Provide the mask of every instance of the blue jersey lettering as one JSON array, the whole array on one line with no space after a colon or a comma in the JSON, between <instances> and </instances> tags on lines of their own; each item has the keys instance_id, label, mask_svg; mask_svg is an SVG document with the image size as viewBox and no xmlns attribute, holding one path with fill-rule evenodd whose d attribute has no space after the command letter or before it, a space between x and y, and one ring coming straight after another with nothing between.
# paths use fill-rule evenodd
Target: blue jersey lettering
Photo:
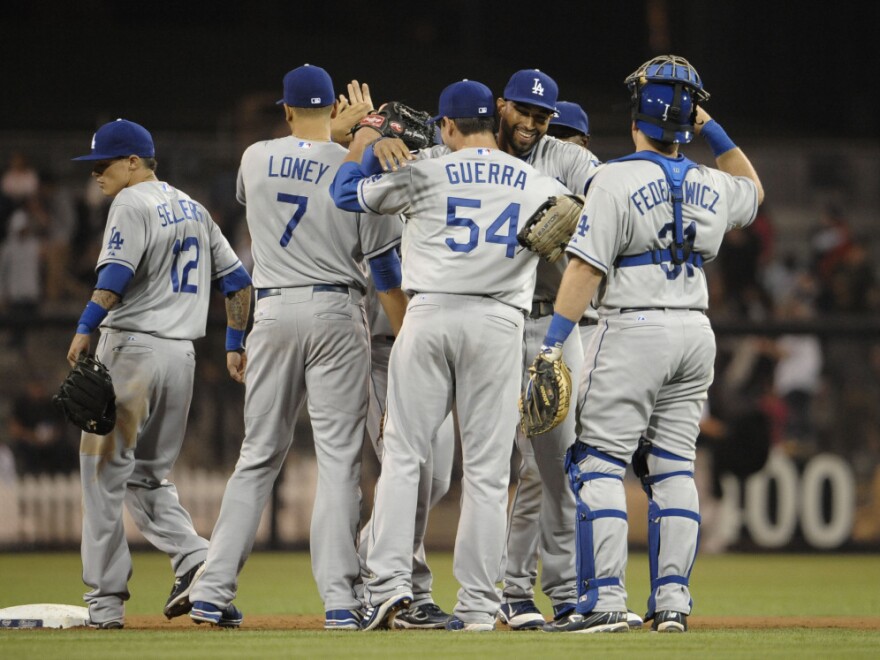
<instances>
[{"instance_id":1,"label":"blue jersey lettering","mask_svg":"<svg viewBox=\"0 0 880 660\"><path fill-rule=\"evenodd\" d=\"M268 163L268 176L271 178L287 178L304 181L309 183L318 184L326 173L331 167L315 160L295 158L288 156L284 156L279 164L276 160L274 156L270 156Z\"/></svg>"},{"instance_id":2,"label":"blue jersey lettering","mask_svg":"<svg viewBox=\"0 0 880 660\"><path fill-rule=\"evenodd\" d=\"M527 173L522 170L515 170L513 166L507 165L501 166L497 163L475 162L457 162L445 165L445 169L449 183L453 185L460 184L486 184L503 185L524 190L527 180Z\"/></svg>"},{"instance_id":3,"label":"blue jersey lettering","mask_svg":"<svg viewBox=\"0 0 880 660\"><path fill-rule=\"evenodd\" d=\"M684 203L691 205L698 206L714 214L716 213L716 205L720 198L720 194L714 189L699 182L685 183L684 188Z\"/></svg>"}]
</instances>

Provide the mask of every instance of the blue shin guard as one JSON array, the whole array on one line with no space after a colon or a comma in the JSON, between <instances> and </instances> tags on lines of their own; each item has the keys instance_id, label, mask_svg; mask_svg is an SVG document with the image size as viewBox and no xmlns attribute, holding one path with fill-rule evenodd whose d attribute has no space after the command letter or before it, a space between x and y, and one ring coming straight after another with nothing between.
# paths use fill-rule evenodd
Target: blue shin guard
<instances>
[{"instance_id":1,"label":"blue shin guard","mask_svg":"<svg viewBox=\"0 0 880 660\"><path fill-rule=\"evenodd\" d=\"M624 462L579 442L575 442L567 452L565 465L569 476L570 485L575 495L577 506L576 557L578 599L576 609L580 614L587 614L595 608L599 598L599 588L604 587L619 587L622 592L624 586L620 578L625 561L627 524L620 530L612 531L616 544L623 546L623 560L620 566L597 565L594 521L601 519L619 519L627 523L626 509L608 507L608 500L621 499L625 503L625 497L615 497L618 493L598 493L585 495L592 501L593 507L581 497L582 486L594 482L615 480L619 483L622 496L622 480L625 468ZM587 463L588 471L581 471L580 465L583 461ZM610 538L607 530L602 538ZM597 573L605 576L597 578Z\"/></svg>"},{"instance_id":2,"label":"blue shin guard","mask_svg":"<svg viewBox=\"0 0 880 660\"><path fill-rule=\"evenodd\" d=\"M693 461L652 446L643 444L643 469L638 472L649 499L648 518L648 546L651 589L645 620L652 618L657 610L690 611L692 604L689 589L689 580L698 549L700 516L698 512L698 499L693 477ZM658 599L663 601L658 608Z\"/></svg>"}]
</instances>

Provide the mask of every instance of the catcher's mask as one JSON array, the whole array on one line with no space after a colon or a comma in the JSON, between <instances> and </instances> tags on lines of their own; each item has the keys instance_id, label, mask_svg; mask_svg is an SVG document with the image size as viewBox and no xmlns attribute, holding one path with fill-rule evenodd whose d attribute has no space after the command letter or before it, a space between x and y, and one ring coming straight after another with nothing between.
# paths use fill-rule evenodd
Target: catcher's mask
<instances>
[{"instance_id":1,"label":"catcher's mask","mask_svg":"<svg viewBox=\"0 0 880 660\"><path fill-rule=\"evenodd\" d=\"M694 134L693 128L697 105L709 99L709 93L705 91L699 74L686 59L673 55L663 55L652 59L642 65L624 80L631 93L632 117L639 129L649 137L664 143L686 144L692 141Z\"/></svg>"}]
</instances>

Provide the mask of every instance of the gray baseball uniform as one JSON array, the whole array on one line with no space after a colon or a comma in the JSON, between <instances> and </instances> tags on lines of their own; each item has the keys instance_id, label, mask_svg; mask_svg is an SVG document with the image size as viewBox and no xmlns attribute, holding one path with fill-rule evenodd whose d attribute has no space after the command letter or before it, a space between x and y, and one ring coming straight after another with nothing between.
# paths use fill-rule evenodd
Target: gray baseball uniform
<instances>
[{"instance_id":1,"label":"gray baseball uniform","mask_svg":"<svg viewBox=\"0 0 880 660\"><path fill-rule=\"evenodd\" d=\"M387 394L388 366L394 339L390 324L375 294L375 288L371 283L368 292L368 315L371 338L371 388L370 405L367 418L367 431L380 462L382 457L382 444L379 438L380 421L384 414ZM427 496L420 498L420 502L427 501L427 507L419 506L416 529L426 529L428 512L449 490L454 457L454 419L450 414L437 432L443 439L433 443L431 470L432 478L422 486L431 490ZM432 592L433 576L427 561L423 538L420 538L413 555L413 606L433 601ZM361 529L358 550L361 561L361 589L369 577L366 562L372 530L372 516Z\"/></svg>"},{"instance_id":2,"label":"gray baseball uniform","mask_svg":"<svg viewBox=\"0 0 880 660\"><path fill-rule=\"evenodd\" d=\"M523 312L530 310L535 278L536 256L519 250L515 234L526 210L537 208L548 196L567 191L560 183L496 149L469 148L438 158L420 160L400 171L363 180L357 189L361 206L380 212L403 214L407 219L403 236L403 289L412 295L402 330L391 353L382 470L377 488L373 541L367 562L375 577L366 585L365 596L373 607L401 594L412 594L411 568L419 483L432 475L424 472L433 451L432 440L451 409L454 396L459 416L464 473L461 513L456 541L454 572L461 586L454 614L465 623L493 623L501 600L494 585L501 577L511 444L518 416L516 409L522 366Z\"/></svg>"},{"instance_id":3,"label":"gray baseball uniform","mask_svg":"<svg viewBox=\"0 0 880 660\"><path fill-rule=\"evenodd\" d=\"M567 251L606 273L599 296L601 322L586 354L579 439L573 458L580 501L596 516L586 516L579 532L586 545L578 555L590 584L579 602L578 612L622 612L627 608L623 576L627 558L625 498L621 479L643 433L654 446L645 458L652 487L650 534L652 576L657 576L649 602L648 616L659 610L690 612L690 595L687 579L696 553L698 506L692 475L700 415L713 374L716 340L705 312L709 296L701 263L715 258L726 230L747 225L754 219L758 206L757 189L752 180L702 166L691 168L684 179L682 212L684 237L694 246L686 260L675 265L662 251L670 243L673 217L666 174L657 164L643 160L607 163L591 182L584 211L587 222L575 234Z\"/></svg>"},{"instance_id":4,"label":"gray baseball uniform","mask_svg":"<svg viewBox=\"0 0 880 660\"><path fill-rule=\"evenodd\" d=\"M576 601L575 540L575 502L564 467L565 453L575 440L576 415L570 413L560 425L537 438L528 438L517 428L516 440L522 459L514 497L509 514L507 550L502 594L506 601L533 600L539 553L542 561L542 588L556 610ZM574 192L582 192L601 164L592 153L580 146L545 135L524 159L539 171L560 181ZM555 264L539 263L531 313L526 320L523 383L527 381L531 358L539 352L553 313L553 305L567 261L565 257ZM583 364L583 351L579 335L573 332L563 346L563 357L572 372L572 401L578 401L579 382ZM595 328L596 310L589 310L582 322L582 328L586 333Z\"/></svg>"},{"instance_id":5,"label":"gray baseball uniform","mask_svg":"<svg viewBox=\"0 0 880 660\"><path fill-rule=\"evenodd\" d=\"M574 441L576 416L572 414L561 424L532 443L517 426L516 443L522 457L516 489L509 513L507 547L505 559L503 596L506 601L532 600L537 579L539 550L542 558L542 589L555 607L573 603L576 597L575 548L575 501L563 466L566 451ZM580 146L544 135L523 159L540 172L561 181L569 190L581 193L600 165L594 154ZM553 313L553 305L567 258L554 265L539 262L532 306L525 322L523 365L523 380L527 380L530 357L537 354ZM564 358L573 375L573 400L577 400L583 353L579 339L573 335L564 343ZM435 158L450 153L446 145L439 145L419 153L419 158ZM597 311L591 307L585 315L583 323L584 333L595 326Z\"/></svg>"},{"instance_id":6,"label":"gray baseball uniform","mask_svg":"<svg viewBox=\"0 0 880 660\"><path fill-rule=\"evenodd\" d=\"M362 607L353 587L359 573L356 539L360 516L360 470L369 392L370 353L363 299L367 283L362 262L399 244L399 219L391 217L366 218L337 209L327 190L347 150L331 142L311 142L291 136L252 144L243 154L238 179L238 200L247 206L247 220L252 240L256 300L253 330L248 337L248 365L245 404L245 435L238 463L224 493L221 511L211 539L206 571L193 588L190 599L226 607L237 593L237 578L252 548L262 511L292 442L295 424L307 396L318 466L318 482L310 534L313 573L326 610L358 610Z\"/></svg>"},{"instance_id":7,"label":"gray baseball uniform","mask_svg":"<svg viewBox=\"0 0 880 660\"><path fill-rule=\"evenodd\" d=\"M82 548L83 581L93 589L85 595L93 622L121 620L132 568L122 520L123 499L144 538L170 557L176 575L182 575L204 560L209 543L195 532L190 516L180 504L175 487L167 478L183 442L192 392L195 358L192 341L204 335L212 280L234 272L242 264L203 205L164 182L144 182L119 191L110 208L98 267L115 263L135 272L121 302L103 320L96 355L110 369L117 396L117 425L109 435L82 434L80 460L84 510Z\"/></svg>"}]
</instances>

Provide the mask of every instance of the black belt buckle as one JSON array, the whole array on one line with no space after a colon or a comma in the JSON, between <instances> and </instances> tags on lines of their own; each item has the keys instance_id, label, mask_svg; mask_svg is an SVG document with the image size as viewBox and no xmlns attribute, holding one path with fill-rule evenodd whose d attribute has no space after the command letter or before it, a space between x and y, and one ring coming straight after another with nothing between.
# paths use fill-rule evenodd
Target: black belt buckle
<instances>
[{"instance_id":1,"label":"black belt buckle","mask_svg":"<svg viewBox=\"0 0 880 660\"><path fill-rule=\"evenodd\" d=\"M554 313L554 306L552 302L546 301L534 301L532 305L531 312L529 315L530 318L535 319L543 318L543 317L551 315Z\"/></svg>"}]
</instances>

